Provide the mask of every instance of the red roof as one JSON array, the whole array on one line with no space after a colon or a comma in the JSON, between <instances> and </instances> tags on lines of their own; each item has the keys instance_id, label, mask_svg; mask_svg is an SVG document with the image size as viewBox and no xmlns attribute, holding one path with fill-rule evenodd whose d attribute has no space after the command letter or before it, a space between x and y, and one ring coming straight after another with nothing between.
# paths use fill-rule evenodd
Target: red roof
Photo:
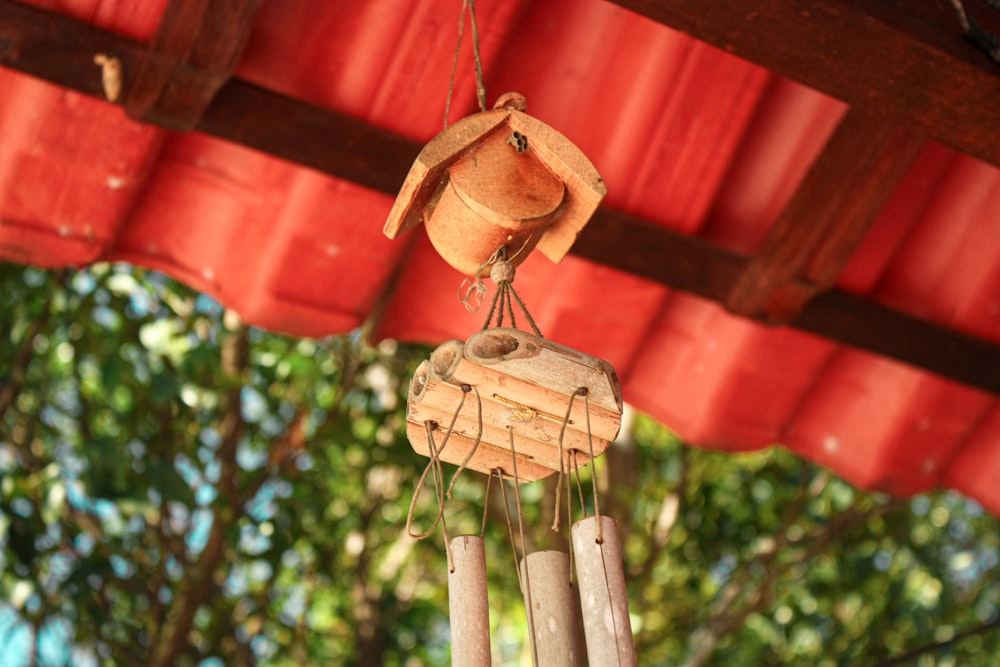
<instances>
[{"instance_id":1,"label":"red roof","mask_svg":"<svg viewBox=\"0 0 1000 667\"><path fill-rule=\"evenodd\" d=\"M154 39L166 1L81 0L33 3L53 12L33 14L6 0L0 9L0 75L0 257L15 262L60 266L122 260L162 270L216 297L259 327L308 337L347 332L374 316L379 335L434 343L468 336L481 327L486 313L468 313L456 299L463 276L442 262L419 229L391 242L381 230L408 162L416 150L441 130L461 4L452 0L348 3L302 0L263 3L234 73L239 79L360 121L365 134L343 133L294 150L339 151L353 158L336 177L209 134L228 132L238 142L245 137L218 113L191 132L174 132L130 119L120 106L98 98L101 74L89 42L60 42L61 51L42 59L29 42L3 39L39 17L70 16L101 30L85 35L124 59L126 84L144 44ZM998 134L983 136L982 148L939 123L926 132L938 142L884 134L848 104L620 7L596 0L479 2L478 21L489 102L510 89L526 95L529 113L562 132L592 160L608 185L608 210L679 233L724 258L764 256L779 218L844 186L837 214L851 220L853 202L881 201L856 244L839 253L846 261L821 288L923 321L1000 358L1000 179ZM515 284L546 337L612 361L622 378L625 400L659 419L691 444L734 451L780 443L868 488L908 495L940 485L957 488L1000 514L1000 413L995 366L955 379L804 331L802 326L769 326L735 314L695 289L695 295L622 270L624 249L672 266L686 261L621 241L590 243L557 266L534 255L520 268ZM884 140L892 160L875 155L872 170L900 171L880 201L866 194L866 181L809 180L810 171L863 131ZM455 84L452 120L476 111L468 25ZM246 144L281 143L304 125L279 119ZM904 359L925 329L887 341ZM607 212L602 233L613 240L618 218ZM972 63L979 56L956 35L961 57ZM817 31L849 17L816 17ZM73 73L63 74L58 59L75 62ZM851 85L833 77L832 92Z\"/></svg>"}]
</instances>

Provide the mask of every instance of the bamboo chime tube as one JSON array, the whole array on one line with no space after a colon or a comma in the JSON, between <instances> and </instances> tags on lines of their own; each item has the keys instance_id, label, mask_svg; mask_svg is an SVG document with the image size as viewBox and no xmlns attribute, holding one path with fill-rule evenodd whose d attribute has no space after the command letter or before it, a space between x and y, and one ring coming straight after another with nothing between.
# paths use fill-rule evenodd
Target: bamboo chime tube
<instances>
[{"instance_id":1,"label":"bamboo chime tube","mask_svg":"<svg viewBox=\"0 0 1000 667\"><path fill-rule=\"evenodd\" d=\"M621 542L613 519L602 515L600 522L602 542L598 542L597 517L589 517L574 523L571 530L588 657L591 665L633 667L637 664L630 622L624 573Z\"/></svg>"},{"instance_id":2,"label":"bamboo chime tube","mask_svg":"<svg viewBox=\"0 0 1000 667\"><path fill-rule=\"evenodd\" d=\"M577 626L577 600L570 579L569 555L559 551L542 551L528 554L521 562L521 583L528 615L529 633L536 665L540 667L574 667L583 664Z\"/></svg>"},{"instance_id":3,"label":"bamboo chime tube","mask_svg":"<svg viewBox=\"0 0 1000 667\"><path fill-rule=\"evenodd\" d=\"M452 666L489 667L491 662L488 592L484 542L481 537L465 535L452 539L450 543L454 570L449 573L448 583L452 654Z\"/></svg>"}]
</instances>

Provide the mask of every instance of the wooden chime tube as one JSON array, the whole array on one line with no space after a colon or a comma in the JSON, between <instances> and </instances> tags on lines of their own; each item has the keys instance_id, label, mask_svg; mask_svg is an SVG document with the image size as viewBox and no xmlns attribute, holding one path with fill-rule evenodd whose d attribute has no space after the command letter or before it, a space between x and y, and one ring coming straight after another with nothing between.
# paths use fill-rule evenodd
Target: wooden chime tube
<instances>
[{"instance_id":1,"label":"wooden chime tube","mask_svg":"<svg viewBox=\"0 0 1000 667\"><path fill-rule=\"evenodd\" d=\"M452 654L452 666L490 667L491 663L488 592L484 542L481 537L465 535L450 540L453 568L449 573L448 583Z\"/></svg>"},{"instance_id":2,"label":"wooden chime tube","mask_svg":"<svg viewBox=\"0 0 1000 667\"><path fill-rule=\"evenodd\" d=\"M634 667L637 663L630 621L622 553L622 546L613 518L602 516L600 520L601 542L598 542L598 523L596 517L588 517L573 524L571 530L588 657L591 665Z\"/></svg>"},{"instance_id":3,"label":"wooden chime tube","mask_svg":"<svg viewBox=\"0 0 1000 667\"><path fill-rule=\"evenodd\" d=\"M521 583L528 612L529 633L535 665L539 667L575 667L582 664L582 653L578 639L576 594L570 580L569 556L561 551L542 551L529 554L521 562Z\"/></svg>"}]
</instances>

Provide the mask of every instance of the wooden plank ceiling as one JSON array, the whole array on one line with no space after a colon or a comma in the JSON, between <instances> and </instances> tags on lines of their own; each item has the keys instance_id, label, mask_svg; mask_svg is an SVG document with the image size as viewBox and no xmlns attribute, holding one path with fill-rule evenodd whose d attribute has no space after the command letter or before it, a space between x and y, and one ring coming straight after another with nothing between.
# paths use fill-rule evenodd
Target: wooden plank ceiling
<instances>
[{"instance_id":1,"label":"wooden plank ceiling","mask_svg":"<svg viewBox=\"0 0 1000 667\"><path fill-rule=\"evenodd\" d=\"M996 166L1000 164L1000 67L963 39L947 3L900 0L736 0L721 4L696 0L614 0L620 6L843 102L846 107L785 205L751 253L646 216L621 203L601 209L573 246L572 255L720 304L731 314L773 327L785 326L893 359L993 395L1000 394L1000 336L970 332L840 286L843 274L905 178L913 173L931 141ZM235 76L261 10L280 18L282 11L258 0L168 0L153 35L136 38L66 14L11 0L0 0L0 65L102 101L110 97L106 82L95 76L94 53L120 61L122 95L115 100L132 119L174 131L194 130L393 196L423 142L354 113L311 102Z\"/></svg>"}]
</instances>

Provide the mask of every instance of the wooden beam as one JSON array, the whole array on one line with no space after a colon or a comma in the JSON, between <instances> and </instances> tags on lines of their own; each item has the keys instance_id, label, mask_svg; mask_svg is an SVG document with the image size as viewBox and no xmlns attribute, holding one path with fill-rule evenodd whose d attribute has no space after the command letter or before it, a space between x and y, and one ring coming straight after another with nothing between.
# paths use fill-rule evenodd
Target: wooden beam
<instances>
[{"instance_id":1,"label":"wooden beam","mask_svg":"<svg viewBox=\"0 0 1000 667\"><path fill-rule=\"evenodd\" d=\"M163 13L154 40L142 54L124 102L126 113L131 117L175 130L192 130L219 89L232 76L250 34L254 18L262 0L170 0Z\"/></svg>"},{"instance_id":2,"label":"wooden beam","mask_svg":"<svg viewBox=\"0 0 1000 667\"><path fill-rule=\"evenodd\" d=\"M392 195L397 193L422 145L412 140L378 128L352 116L306 103L237 79L232 79L219 92L215 100L196 127L198 131L244 145L292 162Z\"/></svg>"},{"instance_id":3,"label":"wooden beam","mask_svg":"<svg viewBox=\"0 0 1000 667\"><path fill-rule=\"evenodd\" d=\"M82 93L105 99L101 73L94 61L95 55L100 54L118 58L126 75L133 73L143 50L142 45L116 34L54 12L10 0L0 0L0 64L15 70Z\"/></svg>"},{"instance_id":4,"label":"wooden beam","mask_svg":"<svg viewBox=\"0 0 1000 667\"><path fill-rule=\"evenodd\" d=\"M232 77L220 90L196 126L197 130L387 193L395 193L405 178L410 165L422 146L414 141L382 130L352 116L306 103ZM105 99L100 73L93 60L97 52L121 61L125 90L130 89L145 51L145 45L64 15L11 0L0 0L0 64L77 92Z\"/></svg>"},{"instance_id":5,"label":"wooden beam","mask_svg":"<svg viewBox=\"0 0 1000 667\"><path fill-rule=\"evenodd\" d=\"M899 125L912 127L930 138L1000 166L1000 66L966 41L949 2L901 0L728 0L722 3L697 0L610 0L615 3L871 113L886 115Z\"/></svg>"},{"instance_id":6,"label":"wooden beam","mask_svg":"<svg viewBox=\"0 0 1000 667\"><path fill-rule=\"evenodd\" d=\"M852 108L842 120L788 205L776 221L726 298L726 306L735 313L776 323L790 321L812 297L832 287L869 228L915 160L925 142L922 138L888 125L884 119Z\"/></svg>"},{"instance_id":7,"label":"wooden beam","mask_svg":"<svg viewBox=\"0 0 1000 667\"><path fill-rule=\"evenodd\" d=\"M325 110L233 78L219 92L197 126L199 130L394 196L421 147L416 142L371 126L356 118ZM916 366L951 379L1000 395L1000 345L907 315L865 298L834 290L813 299L789 325ZM747 257L617 211L600 209L579 237L571 253L710 300L724 302L750 261ZM104 99L101 82L92 60L96 52L120 58L127 79L142 53L143 45L61 15L8 0L0 0L0 64L77 91Z\"/></svg>"},{"instance_id":8,"label":"wooden beam","mask_svg":"<svg viewBox=\"0 0 1000 667\"><path fill-rule=\"evenodd\" d=\"M1000 396L1000 345L912 316L859 295L834 288L815 297L786 325L902 362ZM572 254L714 301L723 302L747 267L750 259L709 243L616 211L601 208L579 237Z\"/></svg>"}]
</instances>

